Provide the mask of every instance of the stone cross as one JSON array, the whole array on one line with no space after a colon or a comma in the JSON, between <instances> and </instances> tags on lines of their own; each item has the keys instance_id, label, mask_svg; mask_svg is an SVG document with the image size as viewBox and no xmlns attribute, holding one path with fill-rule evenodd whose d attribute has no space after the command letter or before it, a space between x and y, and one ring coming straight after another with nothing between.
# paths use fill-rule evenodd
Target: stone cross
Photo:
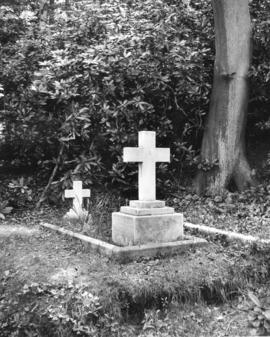
<instances>
[{"instance_id":1,"label":"stone cross","mask_svg":"<svg viewBox=\"0 0 270 337\"><path fill-rule=\"evenodd\" d=\"M124 162L139 162L139 179L138 183L139 195L139 201L151 201L156 200L156 162L170 162L170 148L156 148L156 133L152 131L140 131L139 134L139 148L132 148L130 147L124 148L123 158Z\"/></svg>"},{"instance_id":2,"label":"stone cross","mask_svg":"<svg viewBox=\"0 0 270 337\"><path fill-rule=\"evenodd\" d=\"M82 189L82 181L73 181L73 190L65 190L65 198L73 198L73 209L77 215L81 214L83 210L83 198L90 197L90 190L88 189Z\"/></svg>"}]
</instances>

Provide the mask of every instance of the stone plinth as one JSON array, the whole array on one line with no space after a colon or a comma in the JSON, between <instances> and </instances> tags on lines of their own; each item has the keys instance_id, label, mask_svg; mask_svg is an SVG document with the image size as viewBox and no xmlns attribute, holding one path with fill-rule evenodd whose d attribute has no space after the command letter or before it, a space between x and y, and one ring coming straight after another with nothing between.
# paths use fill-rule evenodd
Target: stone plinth
<instances>
[{"instance_id":1,"label":"stone plinth","mask_svg":"<svg viewBox=\"0 0 270 337\"><path fill-rule=\"evenodd\" d=\"M129 246L146 244L151 243L161 243L177 241L183 239L183 215L179 213L173 213L171 207L157 208L161 214L153 214L148 215L149 210L145 208L135 208L123 207L124 212L114 212L112 215L112 239L114 243L123 246ZM166 210L169 212L166 214ZM128 210L130 214L127 214Z\"/></svg>"},{"instance_id":2,"label":"stone plinth","mask_svg":"<svg viewBox=\"0 0 270 337\"><path fill-rule=\"evenodd\" d=\"M84 209L83 209L79 211L75 211L72 207L63 217L64 219L71 220L82 220L82 221L87 218L88 214L88 213L89 212Z\"/></svg>"},{"instance_id":3,"label":"stone plinth","mask_svg":"<svg viewBox=\"0 0 270 337\"><path fill-rule=\"evenodd\" d=\"M157 200L146 201L138 200L130 200L129 202L129 206L135 208L161 208L165 207L165 201Z\"/></svg>"},{"instance_id":4,"label":"stone plinth","mask_svg":"<svg viewBox=\"0 0 270 337\"><path fill-rule=\"evenodd\" d=\"M153 208L139 208L127 206L123 206L120 208L120 212L123 213L133 215L153 215L170 214L174 213L174 209L171 207Z\"/></svg>"}]
</instances>

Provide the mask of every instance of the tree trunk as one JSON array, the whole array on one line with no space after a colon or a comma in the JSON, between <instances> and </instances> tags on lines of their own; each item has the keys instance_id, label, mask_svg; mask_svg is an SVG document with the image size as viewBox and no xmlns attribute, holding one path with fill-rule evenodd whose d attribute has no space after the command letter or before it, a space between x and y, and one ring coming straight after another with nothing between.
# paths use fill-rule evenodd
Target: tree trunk
<instances>
[{"instance_id":1,"label":"tree trunk","mask_svg":"<svg viewBox=\"0 0 270 337\"><path fill-rule=\"evenodd\" d=\"M253 184L253 179L250 167L245 156L245 132L248 98L248 73L251 57L251 24L249 11L248 0L212 0L212 4L214 12L215 30L215 41L216 53L214 69L214 80L210 106L209 116L203 138L201 152L202 169L199 171L195 181L195 186L198 193L222 194L232 180L238 189L242 190Z\"/></svg>"}]
</instances>

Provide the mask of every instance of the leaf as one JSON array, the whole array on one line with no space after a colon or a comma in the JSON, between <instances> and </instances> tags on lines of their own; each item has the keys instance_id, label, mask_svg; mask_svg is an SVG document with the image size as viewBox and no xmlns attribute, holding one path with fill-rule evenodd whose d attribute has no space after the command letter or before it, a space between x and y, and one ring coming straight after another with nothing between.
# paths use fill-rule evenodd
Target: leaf
<instances>
[{"instance_id":1,"label":"leaf","mask_svg":"<svg viewBox=\"0 0 270 337\"><path fill-rule=\"evenodd\" d=\"M0 209L3 209L7 206L8 202L9 201L5 201L1 203L0 204Z\"/></svg>"},{"instance_id":2,"label":"leaf","mask_svg":"<svg viewBox=\"0 0 270 337\"><path fill-rule=\"evenodd\" d=\"M254 328L259 328L259 327L261 323L259 320L257 320L251 323Z\"/></svg>"},{"instance_id":3,"label":"leaf","mask_svg":"<svg viewBox=\"0 0 270 337\"><path fill-rule=\"evenodd\" d=\"M257 329L254 329L250 330L250 336L256 336L257 334Z\"/></svg>"},{"instance_id":4,"label":"leaf","mask_svg":"<svg viewBox=\"0 0 270 337\"><path fill-rule=\"evenodd\" d=\"M264 311L263 310L262 315L264 315L266 319L270 321L270 310L265 310L267 311Z\"/></svg>"},{"instance_id":5,"label":"leaf","mask_svg":"<svg viewBox=\"0 0 270 337\"><path fill-rule=\"evenodd\" d=\"M0 219L5 220L5 216L1 213L0 214Z\"/></svg>"},{"instance_id":6,"label":"leaf","mask_svg":"<svg viewBox=\"0 0 270 337\"><path fill-rule=\"evenodd\" d=\"M264 328L268 331L266 332L270 332L270 323L268 323L265 319L264 324Z\"/></svg>"},{"instance_id":7,"label":"leaf","mask_svg":"<svg viewBox=\"0 0 270 337\"><path fill-rule=\"evenodd\" d=\"M2 210L3 215L4 214L8 214L11 213L11 212L13 208L14 207L4 207L6 208Z\"/></svg>"},{"instance_id":8,"label":"leaf","mask_svg":"<svg viewBox=\"0 0 270 337\"><path fill-rule=\"evenodd\" d=\"M261 303L260 301L252 292L248 291L248 296L250 299L257 307L261 307Z\"/></svg>"}]
</instances>

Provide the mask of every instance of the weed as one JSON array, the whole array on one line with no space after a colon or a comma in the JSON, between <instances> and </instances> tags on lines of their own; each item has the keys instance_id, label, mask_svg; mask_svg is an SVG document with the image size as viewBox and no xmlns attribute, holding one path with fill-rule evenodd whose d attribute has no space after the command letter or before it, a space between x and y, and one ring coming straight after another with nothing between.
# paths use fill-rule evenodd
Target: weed
<instances>
[{"instance_id":1,"label":"weed","mask_svg":"<svg viewBox=\"0 0 270 337\"><path fill-rule=\"evenodd\" d=\"M0 221L1 219L3 220L5 219L5 215L11 213L11 212L13 208L11 207L6 206L8 205L8 201L2 201L4 202L0 202Z\"/></svg>"}]
</instances>

